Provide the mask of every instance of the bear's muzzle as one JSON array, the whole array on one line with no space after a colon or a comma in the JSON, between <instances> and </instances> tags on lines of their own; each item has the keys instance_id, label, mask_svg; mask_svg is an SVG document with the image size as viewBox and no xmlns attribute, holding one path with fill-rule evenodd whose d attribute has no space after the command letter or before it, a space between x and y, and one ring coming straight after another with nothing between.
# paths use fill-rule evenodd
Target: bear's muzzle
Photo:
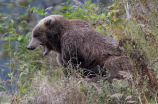
<instances>
[{"instance_id":1,"label":"bear's muzzle","mask_svg":"<svg viewBox=\"0 0 158 104\"><path fill-rule=\"evenodd\" d=\"M32 50L34 50L36 48L28 45L27 48L27 49Z\"/></svg>"}]
</instances>

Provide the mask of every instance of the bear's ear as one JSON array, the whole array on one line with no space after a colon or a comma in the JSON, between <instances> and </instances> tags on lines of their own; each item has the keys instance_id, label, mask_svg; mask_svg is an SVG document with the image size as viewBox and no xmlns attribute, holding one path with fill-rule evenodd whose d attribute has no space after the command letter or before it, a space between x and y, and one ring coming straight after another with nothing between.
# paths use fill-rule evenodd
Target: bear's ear
<instances>
[{"instance_id":1,"label":"bear's ear","mask_svg":"<svg viewBox=\"0 0 158 104\"><path fill-rule=\"evenodd\" d=\"M50 17L45 20L44 25L50 27L48 26L52 26L55 21L56 20L52 17Z\"/></svg>"}]
</instances>

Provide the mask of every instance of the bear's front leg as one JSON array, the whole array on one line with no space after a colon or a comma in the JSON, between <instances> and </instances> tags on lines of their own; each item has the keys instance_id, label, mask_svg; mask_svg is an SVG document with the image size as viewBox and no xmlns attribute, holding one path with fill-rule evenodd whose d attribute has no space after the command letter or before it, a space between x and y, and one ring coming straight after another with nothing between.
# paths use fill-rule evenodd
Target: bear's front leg
<instances>
[{"instance_id":1,"label":"bear's front leg","mask_svg":"<svg viewBox=\"0 0 158 104\"><path fill-rule=\"evenodd\" d=\"M57 53L57 57L56 58L58 65L63 65L62 57L60 53Z\"/></svg>"}]
</instances>

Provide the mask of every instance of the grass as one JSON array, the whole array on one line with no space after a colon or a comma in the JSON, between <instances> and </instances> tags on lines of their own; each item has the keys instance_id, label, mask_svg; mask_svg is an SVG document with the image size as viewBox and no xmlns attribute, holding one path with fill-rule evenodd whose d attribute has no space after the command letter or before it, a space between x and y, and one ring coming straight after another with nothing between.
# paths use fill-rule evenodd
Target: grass
<instances>
[{"instance_id":1,"label":"grass","mask_svg":"<svg viewBox=\"0 0 158 104\"><path fill-rule=\"evenodd\" d=\"M113 4L107 7L103 7L99 4L93 4L89 1L85 1L85 4L77 2L76 6L72 6L67 3L62 6L61 15L68 19L79 18L84 20L88 22L95 30L108 36L112 37L120 43L120 45L126 54L130 59L133 65L133 72L129 73L122 71L119 73L125 78L122 80L114 79L111 83L103 78L92 78L94 79L82 78L79 73L73 72L75 73L67 78L62 71L63 67L57 65L55 59L56 55L52 52L49 56L45 57L42 56L41 47L40 47L33 53L28 51L24 48L28 43L28 37L31 35L30 30L26 36L18 39L18 41L10 36L8 43L12 41L20 42L20 45L15 46L21 50L10 50L10 54L12 58L10 63L11 67L10 67L13 72L19 72L19 78L15 78L11 73L9 74L11 81L15 81L17 85L18 89L13 95L3 92L0 95L0 103L7 103L11 102L11 104L78 104L154 104L158 103L158 63L158 44L157 40L158 32L158 10L157 6L158 2L155 0L148 0L144 1L140 0L131 1L119 0L114 0ZM16 36L22 37L17 32ZM24 37L27 41L22 41ZM30 9L35 11L37 10L32 9L30 6ZM12 49L9 44L9 49ZM11 27L13 25L11 21Z\"/></svg>"}]
</instances>

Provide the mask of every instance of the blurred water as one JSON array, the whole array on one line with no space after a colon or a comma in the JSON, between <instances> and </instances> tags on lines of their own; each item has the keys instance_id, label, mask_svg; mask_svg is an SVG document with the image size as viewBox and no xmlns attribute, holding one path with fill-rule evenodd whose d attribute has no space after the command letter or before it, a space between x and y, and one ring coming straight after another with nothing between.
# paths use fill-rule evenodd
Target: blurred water
<instances>
[{"instance_id":1,"label":"blurred water","mask_svg":"<svg viewBox=\"0 0 158 104\"><path fill-rule=\"evenodd\" d=\"M34 6L39 8L40 9L45 9L49 7L54 7L50 10L57 10L60 3L65 2L68 0L0 0L0 13L5 14L9 14L8 17L9 18L14 17L16 13L20 15L25 12L29 4L32 8ZM5 64L9 62L9 57L4 57L5 54L1 53L3 52L1 45L5 42L2 41L2 36L4 35L0 33L0 84L1 86L3 82L7 82L9 80L8 73L9 71L10 73L9 66L8 66ZM75 0L71 0L70 4L73 5L75 5ZM36 17L33 17L37 20L41 18L38 14ZM99 0L92 0L92 3L94 3L98 1ZM84 0L77 0L79 1L83 3L84 3ZM106 1L110 1L108 0L100 0L104 2ZM10 86L7 84L11 84L9 83L8 83L4 86ZM0 91L3 90L0 86ZM10 90L10 87L9 88Z\"/></svg>"},{"instance_id":2,"label":"blurred water","mask_svg":"<svg viewBox=\"0 0 158 104\"><path fill-rule=\"evenodd\" d=\"M56 5L60 3L66 1L64 0L0 0L0 13L5 14L9 15L8 16L8 18L12 18L15 17L16 14L20 15L25 12L29 4L31 7L35 6L39 8L40 9L44 9L53 5ZM3 34L0 33L0 92L4 90L2 87L3 86L5 86L6 90L11 92L12 89L16 89L16 87L12 87L16 85L14 84L9 82L10 79L8 75L8 74L10 71L9 66L7 64L10 60L10 58L9 57L5 57L5 55L7 54L3 53L2 46L2 44L5 44L2 39L3 39ZM36 18L35 16L36 20L40 18L38 15Z\"/></svg>"}]
</instances>

